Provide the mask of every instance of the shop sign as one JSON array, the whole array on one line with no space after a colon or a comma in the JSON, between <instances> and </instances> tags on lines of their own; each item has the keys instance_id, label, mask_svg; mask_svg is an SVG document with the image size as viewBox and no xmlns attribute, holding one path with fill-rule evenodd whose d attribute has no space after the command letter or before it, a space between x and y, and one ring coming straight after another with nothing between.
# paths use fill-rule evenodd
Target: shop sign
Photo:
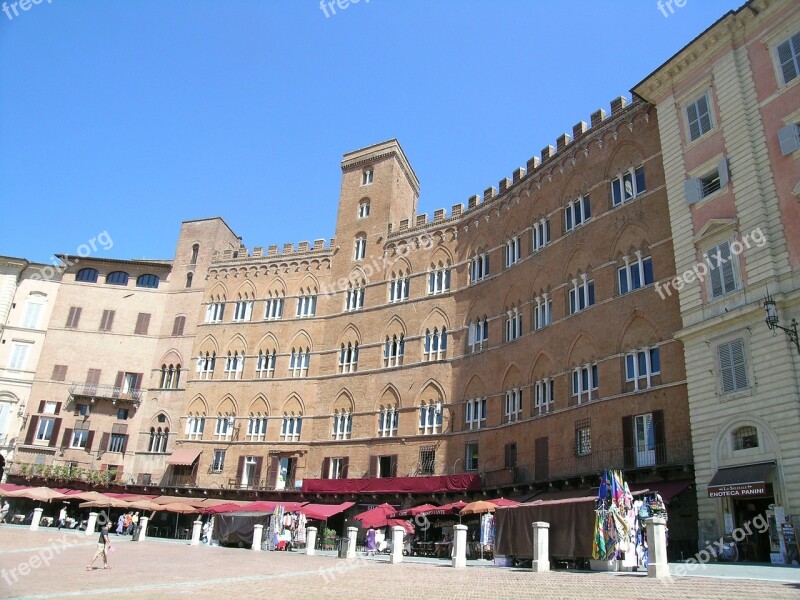
<instances>
[{"instance_id":1,"label":"shop sign","mask_svg":"<svg viewBox=\"0 0 800 600\"><path fill-rule=\"evenodd\" d=\"M710 498L730 497L753 496L761 496L766 495L766 482L759 482L757 483L751 483L735 484L719 486L709 486L708 490L708 494Z\"/></svg>"}]
</instances>

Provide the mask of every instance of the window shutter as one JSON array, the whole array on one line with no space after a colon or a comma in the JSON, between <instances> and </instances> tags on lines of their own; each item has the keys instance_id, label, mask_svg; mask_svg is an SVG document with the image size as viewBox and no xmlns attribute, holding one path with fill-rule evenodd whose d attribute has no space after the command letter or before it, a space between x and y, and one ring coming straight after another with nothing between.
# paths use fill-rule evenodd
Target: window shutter
<instances>
[{"instance_id":1,"label":"window shutter","mask_svg":"<svg viewBox=\"0 0 800 600\"><path fill-rule=\"evenodd\" d=\"M87 440L85 449L87 453L91 452L94 438L94 431L89 431L88 435L87 436Z\"/></svg>"},{"instance_id":2,"label":"window shutter","mask_svg":"<svg viewBox=\"0 0 800 600\"><path fill-rule=\"evenodd\" d=\"M128 435L124 435L122 444L121 453L124 455L126 451L129 438L129 436Z\"/></svg>"},{"instance_id":3,"label":"window shutter","mask_svg":"<svg viewBox=\"0 0 800 600\"><path fill-rule=\"evenodd\" d=\"M107 451L109 446L110 434L107 432L103 432L101 435L100 446L99 444L98 452L101 454Z\"/></svg>"},{"instance_id":4,"label":"window shutter","mask_svg":"<svg viewBox=\"0 0 800 600\"><path fill-rule=\"evenodd\" d=\"M699 121L699 117L696 102L687 106L687 119L689 123L690 139L693 140L700 136Z\"/></svg>"},{"instance_id":5,"label":"window shutter","mask_svg":"<svg viewBox=\"0 0 800 600\"><path fill-rule=\"evenodd\" d=\"M391 467L391 477L397 477L398 465L398 456L398 454L391 455L390 463Z\"/></svg>"},{"instance_id":6,"label":"window shutter","mask_svg":"<svg viewBox=\"0 0 800 600\"><path fill-rule=\"evenodd\" d=\"M30 445L33 444L34 439L39 420L39 416L32 416L28 431L26 435L25 442L26 445Z\"/></svg>"},{"instance_id":7,"label":"window shutter","mask_svg":"<svg viewBox=\"0 0 800 600\"><path fill-rule=\"evenodd\" d=\"M656 464L665 464L667 459L664 415L663 410L657 410L652 412L654 439L656 458Z\"/></svg>"},{"instance_id":8,"label":"window shutter","mask_svg":"<svg viewBox=\"0 0 800 600\"><path fill-rule=\"evenodd\" d=\"M44 411L45 406L46 402L44 401L40 401L37 413L43 413Z\"/></svg>"},{"instance_id":9,"label":"window shutter","mask_svg":"<svg viewBox=\"0 0 800 600\"><path fill-rule=\"evenodd\" d=\"M720 188L724 188L728 183L730 179L727 157L723 156L720 160L718 164L718 171L720 184Z\"/></svg>"},{"instance_id":10,"label":"window shutter","mask_svg":"<svg viewBox=\"0 0 800 600\"><path fill-rule=\"evenodd\" d=\"M731 355L731 344L725 344L718 347L718 352L720 375L723 393L731 392L735 390L735 382L733 370L733 363Z\"/></svg>"},{"instance_id":11,"label":"window shutter","mask_svg":"<svg viewBox=\"0 0 800 600\"><path fill-rule=\"evenodd\" d=\"M369 463L369 478L375 478L379 476L378 470L379 468L379 456L371 455Z\"/></svg>"},{"instance_id":12,"label":"window shutter","mask_svg":"<svg viewBox=\"0 0 800 600\"><path fill-rule=\"evenodd\" d=\"M151 315L147 313L139 313L137 319L135 330L135 334L140 335L147 335L148 332Z\"/></svg>"},{"instance_id":13,"label":"window shutter","mask_svg":"<svg viewBox=\"0 0 800 600\"><path fill-rule=\"evenodd\" d=\"M99 369L88 369L87 373L86 382L84 383L91 385L98 385L100 380L101 370Z\"/></svg>"},{"instance_id":14,"label":"window shutter","mask_svg":"<svg viewBox=\"0 0 800 600\"><path fill-rule=\"evenodd\" d=\"M634 452L633 429L633 417L629 415L622 418L622 436L623 444L624 464L626 468L634 467Z\"/></svg>"},{"instance_id":15,"label":"window shutter","mask_svg":"<svg viewBox=\"0 0 800 600\"><path fill-rule=\"evenodd\" d=\"M142 387L143 378L144 374L142 373L137 373L136 376L134 387L134 389L141 389Z\"/></svg>"},{"instance_id":16,"label":"window shutter","mask_svg":"<svg viewBox=\"0 0 800 600\"><path fill-rule=\"evenodd\" d=\"M794 66L793 54L791 46L791 40L788 40L777 47L777 52L778 58L781 64L782 73L784 79L784 83L788 83L797 76L797 73Z\"/></svg>"},{"instance_id":17,"label":"window shutter","mask_svg":"<svg viewBox=\"0 0 800 600\"><path fill-rule=\"evenodd\" d=\"M322 462L321 479L328 479L330 470L330 457L325 457Z\"/></svg>"},{"instance_id":18,"label":"window shutter","mask_svg":"<svg viewBox=\"0 0 800 600\"><path fill-rule=\"evenodd\" d=\"M687 204L691 205L699 201L702 197L702 184L699 178L692 178L685 181L685 192Z\"/></svg>"},{"instance_id":19,"label":"window shutter","mask_svg":"<svg viewBox=\"0 0 800 600\"><path fill-rule=\"evenodd\" d=\"M259 455L256 459L254 470L254 483L257 487L261 477L263 462L263 457Z\"/></svg>"},{"instance_id":20,"label":"window shutter","mask_svg":"<svg viewBox=\"0 0 800 600\"><path fill-rule=\"evenodd\" d=\"M342 460L342 465L341 478L343 479L347 479L348 477L349 461L349 457L344 457Z\"/></svg>"},{"instance_id":21,"label":"window shutter","mask_svg":"<svg viewBox=\"0 0 800 600\"><path fill-rule=\"evenodd\" d=\"M51 447L55 447L57 443L58 435L60 430L62 418L55 418L51 436L50 441L48 445Z\"/></svg>"},{"instance_id":22,"label":"window shutter","mask_svg":"<svg viewBox=\"0 0 800 600\"><path fill-rule=\"evenodd\" d=\"M731 343L732 373L736 389L738 390L748 387L748 377L744 349L743 340L739 339Z\"/></svg>"},{"instance_id":23,"label":"window shutter","mask_svg":"<svg viewBox=\"0 0 800 600\"><path fill-rule=\"evenodd\" d=\"M778 136L782 155L786 156L800 149L800 127L793 122L778 130Z\"/></svg>"},{"instance_id":24,"label":"window shutter","mask_svg":"<svg viewBox=\"0 0 800 600\"><path fill-rule=\"evenodd\" d=\"M120 370L117 374L115 381L114 387L116 388L115 392L117 392L121 391L122 386L125 373L121 371Z\"/></svg>"},{"instance_id":25,"label":"window shutter","mask_svg":"<svg viewBox=\"0 0 800 600\"><path fill-rule=\"evenodd\" d=\"M276 485L280 464L280 458L274 455L271 460L268 477L268 488L274 489Z\"/></svg>"},{"instance_id":26,"label":"window shutter","mask_svg":"<svg viewBox=\"0 0 800 600\"><path fill-rule=\"evenodd\" d=\"M238 460L236 479L237 485L241 485L243 475L244 471L245 460L245 456L240 456Z\"/></svg>"},{"instance_id":27,"label":"window shutter","mask_svg":"<svg viewBox=\"0 0 800 600\"><path fill-rule=\"evenodd\" d=\"M61 410L62 404L61 402L57 402L56 405L55 410L55 414L59 414Z\"/></svg>"}]
</instances>

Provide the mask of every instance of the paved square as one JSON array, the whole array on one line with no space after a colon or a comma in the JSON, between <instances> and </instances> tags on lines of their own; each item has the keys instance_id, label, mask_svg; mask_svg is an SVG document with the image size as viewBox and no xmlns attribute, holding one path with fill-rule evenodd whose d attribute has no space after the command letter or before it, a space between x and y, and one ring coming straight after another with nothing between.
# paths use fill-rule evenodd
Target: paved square
<instances>
[{"instance_id":1,"label":"paved square","mask_svg":"<svg viewBox=\"0 0 800 600\"><path fill-rule=\"evenodd\" d=\"M692 598L742 599L767 598L772 600L800 598L800 578L795 575L800 570L776 569L776 578L786 575L791 581L758 581L731 578L681 577L662 583L637 574L565 572L535 574L527 570L490 567L472 567L457 571L443 561L439 564L408 562L391 566L385 559L349 561L328 556L307 556L300 552L254 552L249 550L201 546L193 547L184 543L153 540L135 542L112 535L111 570L102 570L100 563L92 573L84 570L95 549L97 537L45 528L35 533L20 527L0 526L0 597L41 599L110 597L116 600L131 598L268 598L361 599L392 598L420 600L461 599L560 598L574 600L613 597L635 599Z\"/></svg>"}]
</instances>

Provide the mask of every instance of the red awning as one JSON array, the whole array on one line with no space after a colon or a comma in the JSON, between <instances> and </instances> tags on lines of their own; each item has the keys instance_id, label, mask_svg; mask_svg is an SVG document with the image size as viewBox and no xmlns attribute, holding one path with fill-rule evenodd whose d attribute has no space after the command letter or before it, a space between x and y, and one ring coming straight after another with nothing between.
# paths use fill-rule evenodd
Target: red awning
<instances>
[{"instance_id":1,"label":"red awning","mask_svg":"<svg viewBox=\"0 0 800 600\"><path fill-rule=\"evenodd\" d=\"M202 450L200 450L189 448L183 448L174 451L170 457L166 461L166 465L185 466L192 465L202 452Z\"/></svg>"},{"instance_id":2,"label":"red awning","mask_svg":"<svg viewBox=\"0 0 800 600\"><path fill-rule=\"evenodd\" d=\"M422 514L428 514L441 508L427 503L406 509L400 510L390 515L390 518L407 518Z\"/></svg>"},{"instance_id":3,"label":"red awning","mask_svg":"<svg viewBox=\"0 0 800 600\"><path fill-rule=\"evenodd\" d=\"M354 502L345 502L337 505L317 504L307 504L299 509L302 514L305 514L308 519L314 519L323 521L346 510L354 505Z\"/></svg>"},{"instance_id":4,"label":"red awning","mask_svg":"<svg viewBox=\"0 0 800 600\"><path fill-rule=\"evenodd\" d=\"M342 494L415 493L426 494L450 492L477 491L481 489L480 476L476 474L468 475L457 475L422 477L372 478L352 479L303 479L302 491L304 494L319 493Z\"/></svg>"},{"instance_id":5,"label":"red awning","mask_svg":"<svg viewBox=\"0 0 800 600\"><path fill-rule=\"evenodd\" d=\"M680 480L678 481L672 481L652 482L641 484L640 485L647 487L650 492L657 492L661 496L663 501L666 502L683 491L688 487L693 484L693 480Z\"/></svg>"},{"instance_id":6,"label":"red awning","mask_svg":"<svg viewBox=\"0 0 800 600\"><path fill-rule=\"evenodd\" d=\"M0 484L0 492L8 492L27 488L31 486L20 485L8 483Z\"/></svg>"}]
</instances>

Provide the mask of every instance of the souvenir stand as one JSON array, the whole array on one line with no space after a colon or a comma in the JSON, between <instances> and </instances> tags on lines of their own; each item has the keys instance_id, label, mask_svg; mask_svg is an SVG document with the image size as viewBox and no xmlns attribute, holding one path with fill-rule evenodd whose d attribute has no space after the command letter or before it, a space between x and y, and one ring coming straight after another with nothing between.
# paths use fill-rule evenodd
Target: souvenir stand
<instances>
[{"instance_id":1,"label":"souvenir stand","mask_svg":"<svg viewBox=\"0 0 800 600\"><path fill-rule=\"evenodd\" d=\"M620 567L630 569L641 568L646 569L648 563L646 519L652 517L667 518L665 504L658 493L647 494L635 500L620 470L605 470L602 477L597 500L591 566L593 570L616 570Z\"/></svg>"}]
</instances>

